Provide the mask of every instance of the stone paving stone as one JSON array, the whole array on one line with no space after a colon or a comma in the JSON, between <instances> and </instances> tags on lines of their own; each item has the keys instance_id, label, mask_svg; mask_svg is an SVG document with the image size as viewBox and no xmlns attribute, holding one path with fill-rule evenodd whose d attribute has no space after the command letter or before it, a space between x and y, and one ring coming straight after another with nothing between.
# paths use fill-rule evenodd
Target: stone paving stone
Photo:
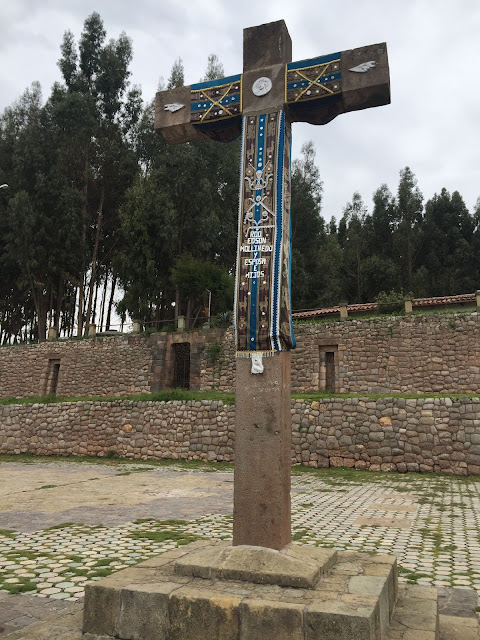
<instances>
[{"instance_id":1,"label":"stone paving stone","mask_svg":"<svg viewBox=\"0 0 480 640\"><path fill-rule=\"evenodd\" d=\"M145 493L142 504L107 507L101 503L75 510L43 512L4 510L0 515L0 528L16 530L12 537L0 536L0 588L15 585L30 589L35 580L36 601L52 600L51 596L60 593L72 597L65 584L73 584L82 590L86 581L137 563L177 546L181 535L228 540L231 535L231 499L232 477L230 473L207 474L197 471L174 470L157 467L145 474ZM303 473L292 478L292 515L293 535L296 543L329 547L339 550L378 551L384 550L396 554L400 569L400 582L434 584L460 593L468 587L480 593L480 482L473 478L378 474L343 477L326 471L321 475ZM68 481L69 469L82 467L74 463L24 464L0 462L2 469L13 467L32 474L44 468L61 476L60 484ZM149 493L149 477L170 480L177 493L161 500ZM112 467L85 465L95 471L95 477L116 476ZM215 490L208 495L202 489L208 479L210 483L215 479ZM184 520L183 524L158 524L163 520L177 519ZM196 496L183 502L178 496L183 492ZM173 539L157 537L168 529L173 533ZM159 514L166 513L165 503L169 504L168 518ZM2 495L0 491L0 512L2 512ZM40 523L36 531L32 522ZM45 593L50 589L60 589L52 593Z\"/></svg>"}]
</instances>

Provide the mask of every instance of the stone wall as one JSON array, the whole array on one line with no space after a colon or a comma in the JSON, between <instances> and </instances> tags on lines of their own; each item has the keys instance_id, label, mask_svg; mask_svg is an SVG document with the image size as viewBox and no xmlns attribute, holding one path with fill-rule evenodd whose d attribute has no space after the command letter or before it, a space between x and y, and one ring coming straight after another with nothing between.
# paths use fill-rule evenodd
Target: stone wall
<instances>
[{"instance_id":1,"label":"stone wall","mask_svg":"<svg viewBox=\"0 0 480 640\"><path fill-rule=\"evenodd\" d=\"M338 393L480 393L480 316L476 313L460 314L400 316L294 325L298 346L292 353L292 390L309 392L330 389ZM62 341L0 348L0 397L18 397L44 395L53 389L57 373L56 393L60 396L126 395L175 387L175 351L177 343L190 343L190 389L195 390L216 390L224 392L235 390L235 354L232 328L166 334L134 335L74 341Z\"/></svg>"},{"instance_id":2,"label":"stone wall","mask_svg":"<svg viewBox=\"0 0 480 640\"><path fill-rule=\"evenodd\" d=\"M298 391L324 390L326 385L326 353L333 353L334 363L335 391L339 393L480 393L480 315L476 313L467 314L422 315L387 317L299 325L295 326L298 346L292 356L292 388Z\"/></svg>"},{"instance_id":3,"label":"stone wall","mask_svg":"<svg viewBox=\"0 0 480 640\"><path fill-rule=\"evenodd\" d=\"M397 316L312 323L295 323L294 328L298 347L292 351L292 392L306 392L332 390L338 393L412 393L416 394L435 393L480 393L480 315L476 313L460 314ZM233 335L230 331L225 333L216 373L206 363L201 388L234 391L234 354ZM330 376L327 375L329 353L331 360Z\"/></svg>"},{"instance_id":4,"label":"stone wall","mask_svg":"<svg viewBox=\"0 0 480 640\"><path fill-rule=\"evenodd\" d=\"M236 370L234 337L232 326L218 336L217 341L213 344L214 348L205 349L202 355L201 372L201 391L208 391L235 392L235 384Z\"/></svg>"},{"instance_id":5,"label":"stone wall","mask_svg":"<svg viewBox=\"0 0 480 640\"><path fill-rule=\"evenodd\" d=\"M317 467L341 466L375 471L422 472L441 472L467 475L480 474L480 398L446 398L419 399L385 398L375 400L364 398L334 398L311 402L292 401L292 453L294 461Z\"/></svg>"},{"instance_id":6,"label":"stone wall","mask_svg":"<svg viewBox=\"0 0 480 640\"><path fill-rule=\"evenodd\" d=\"M4 347L0 348L0 397L21 397L46 395L51 391L53 374L55 365L59 365L56 393L64 397L98 395L115 395L141 393L150 391L151 347L147 338L126 337L46 342L39 344Z\"/></svg>"},{"instance_id":7,"label":"stone wall","mask_svg":"<svg viewBox=\"0 0 480 640\"><path fill-rule=\"evenodd\" d=\"M459 398L403 399L333 398L311 402L292 400L292 463L301 463L314 467L344 466L370 470L427 472L437 471L467 475L480 473L480 399ZM117 400L112 402L93 401L74 403L9 405L0 406L0 453L29 452L40 455L105 455L112 451L118 455L133 458L140 457L227 461L233 461L235 408L216 401L164 402L138 402Z\"/></svg>"},{"instance_id":8,"label":"stone wall","mask_svg":"<svg viewBox=\"0 0 480 640\"><path fill-rule=\"evenodd\" d=\"M200 391L206 368L211 367L208 374L214 380L217 364L210 361L210 355L217 352L208 348L223 341L225 330L214 329L209 331L128 335L77 340L64 340L28 345L7 346L0 348L0 398L39 396L47 395L53 391L59 396L66 397L93 396L117 396L151 392L172 387L175 374L175 344L181 342L190 344L190 389ZM231 377L224 377L223 387L233 385Z\"/></svg>"}]
</instances>

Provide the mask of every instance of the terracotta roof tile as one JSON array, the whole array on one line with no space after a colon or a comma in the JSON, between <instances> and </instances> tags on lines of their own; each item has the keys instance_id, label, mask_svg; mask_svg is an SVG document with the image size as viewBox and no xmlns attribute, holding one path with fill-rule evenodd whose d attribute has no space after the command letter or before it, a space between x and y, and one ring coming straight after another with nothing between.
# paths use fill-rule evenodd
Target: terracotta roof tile
<instances>
[{"instance_id":1,"label":"terracotta roof tile","mask_svg":"<svg viewBox=\"0 0 480 640\"><path fill-rule=\"evenodd\" d=\"M412 300L412 308L417 309L428 307L443 306L454 304L471 303L476 301L476 293L464 294L457 295L426 298L417 298ZM322 317L339 314L340 306L333 306L314 310L308 310L293 312L293 318L298 320L311 318ZM348 313L362 313L375 312L378 306L377 303L364 303L362 304L353 304L347 305L347 309Z\"/></svg>"}]
</instances>

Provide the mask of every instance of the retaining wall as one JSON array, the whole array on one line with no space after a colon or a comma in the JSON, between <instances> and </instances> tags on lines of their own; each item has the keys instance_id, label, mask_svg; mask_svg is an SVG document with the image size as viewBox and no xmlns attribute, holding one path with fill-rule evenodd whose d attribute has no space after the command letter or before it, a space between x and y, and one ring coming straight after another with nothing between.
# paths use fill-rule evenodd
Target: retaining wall
<instances>
[{"instance_id":1,"label":"retaining wall","mask_svg":"<svg viewBox=\"0 0 480 640\"><path fill-rule=\"evenodd\" d=\"M332 398L313 402L292 400L292 464L301 462L312 467L344 466L370 470L427 472L436 471L466 475L480 474L480 399L462 398L409 399L395 398L376 400L357 398ZM118 401L110 402L93 401L73 403L6 405L0 407L0 453L30 453L41 455L105 455L112 450L117 455L133 458L149 457L194 460L233 461L235 408L218 401L160 402Z\"/></svg>"},{"instance_id":2,"label":"retaining wall","mask_svg":"<svg viewBox=\"0 0 480 640\"><path fill-rule=\"evenodd\" d=\"M461 314L398 316L309 324L294 324L298 347L291 352L292 391L315 391L328 389L340 393L424 394L429 393L480 393L480 313ZM0 398L43 395L50 392L55 385L58 396L126 395L169 388L178 385L175 371L176 343L190 343L189 385L192 390L215 390L226 392L235 390L235 354L232 328L166 334L134 335L5 347L0 348ZM57 364L58 381L53 384Z\"/></svg>"}]
</instances>

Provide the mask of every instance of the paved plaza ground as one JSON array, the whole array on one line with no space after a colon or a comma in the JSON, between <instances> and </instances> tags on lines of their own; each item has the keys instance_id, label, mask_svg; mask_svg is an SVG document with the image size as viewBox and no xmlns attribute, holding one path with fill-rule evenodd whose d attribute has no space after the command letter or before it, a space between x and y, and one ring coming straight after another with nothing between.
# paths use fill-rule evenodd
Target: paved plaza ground
<instances>
[{"instance_id":1,"label":"paved plaza ground","mask_svg":"<svg viewBox=\"0 0 480 640\"><path fill-rule=\"evenodd\" d=\"M146 462L48 460L31 457L0 457L0 638L7 637L17 629L24 629L13 637L29 638L30 625L53 615L73 613L80 609L86 580L95 580L164 551L200 538L230 539L232 527L233 467L226 465L163 464ZM441 612L444 617L443 638L479 639L476 619L480 586L480 478L464 478L434 475L372 473L349 470L302 470L294 467L292 481L292 531L295 542L346 550L391 552L398 557L400 582L437 586L440 591ZM455 621L461 623L456 632Z\"/></svg>"}]
</instances>

